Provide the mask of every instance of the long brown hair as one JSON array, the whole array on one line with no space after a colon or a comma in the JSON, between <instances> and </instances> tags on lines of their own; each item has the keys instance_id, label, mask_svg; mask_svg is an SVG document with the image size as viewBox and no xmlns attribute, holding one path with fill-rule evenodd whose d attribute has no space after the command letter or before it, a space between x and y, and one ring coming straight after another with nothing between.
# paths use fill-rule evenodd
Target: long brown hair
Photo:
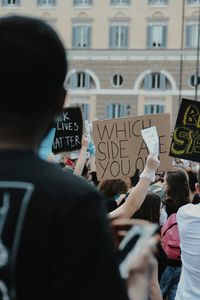
<instances>
[{"instance_id":1,"label":"long brown hair","mask_svg":"<svg viewBox=\"0 0 200 300\"><path fill-rule=\"evenodd\" d=\"M190 202L189 183L188 176L186 172L182 169L178 168L175 168L170 171L167 171L165 177L167 186L166 189L166 201L165 199L164 203L166 206L167 214L168 212L172 213L176 213L179 208L184 205Z\"/></svg>"}]
</instances>

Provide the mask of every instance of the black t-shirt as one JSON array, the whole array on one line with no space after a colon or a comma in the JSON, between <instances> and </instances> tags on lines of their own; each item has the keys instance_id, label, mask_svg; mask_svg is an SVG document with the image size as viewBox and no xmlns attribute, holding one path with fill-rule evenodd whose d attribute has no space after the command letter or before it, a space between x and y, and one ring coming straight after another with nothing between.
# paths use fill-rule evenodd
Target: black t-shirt
<instances>
[{"instance_id":1,"label":"black t-shirt","mask_svg":"<svg viewBox=\"0 0 200 300\"><path fill-rule=\"evenodd\" d=\"M62 170L57 166L39 159L37 155L30 151L9 150L0 152L0 251L0 300L8 294L11 300L43 300L86 299L107 300L128 299L125 288L118 272L111 233L100 193L83 179Z\"/></svg>"}]
</instances>

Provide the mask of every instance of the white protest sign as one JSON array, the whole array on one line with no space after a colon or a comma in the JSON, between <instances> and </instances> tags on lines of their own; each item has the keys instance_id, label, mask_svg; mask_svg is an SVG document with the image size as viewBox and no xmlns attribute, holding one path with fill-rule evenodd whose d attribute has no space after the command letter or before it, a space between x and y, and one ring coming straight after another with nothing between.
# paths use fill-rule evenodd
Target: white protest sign
<instances>
[{"instance_id":1,"label":"white protest sign","mask_svg":"<svg viewBox=\"0 0 200 300\"><path fill-rule=\"evenodd\" d=\"M159 139L156 127L154 126L147 128L141 130L142 136L145 142L150 154L156 154L158 157L159 153Z\"/></svg>"}]
</instances>

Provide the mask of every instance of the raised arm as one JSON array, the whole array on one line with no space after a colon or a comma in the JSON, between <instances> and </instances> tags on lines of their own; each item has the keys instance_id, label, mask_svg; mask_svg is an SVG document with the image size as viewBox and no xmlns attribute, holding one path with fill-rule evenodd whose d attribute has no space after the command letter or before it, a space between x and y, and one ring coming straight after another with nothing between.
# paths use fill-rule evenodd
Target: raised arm
<instances>
[{"instance_id":1,"label":"raised arm","mask_svg":"<svg viewBox=\"0 0 200 300\"><path fill-rule=\"evenodd\" d=\"M82 174L83 169L87 159L87 152L88 142L86 137L84 135L82 138L82 146L80 152L79 158L78 159L74 170L74 174L81 176Z\"/></svg>"},{"instance_id":2,"label":"raised arm","mask_svg":"<svg viewBox=\"0 0 200 300\"><path fill-rule=\"evenodd\" d=\"M125 202L120 206L109 214L111 218L130 218L141 206L146 196L147 191L151 182L155 181L155 173L160 163L159 160L152 155L150 154L147 159L146 165L143 171L140 176L140 180L139 181L135 187L130 193Z\"/></svg>"}]
</instances>

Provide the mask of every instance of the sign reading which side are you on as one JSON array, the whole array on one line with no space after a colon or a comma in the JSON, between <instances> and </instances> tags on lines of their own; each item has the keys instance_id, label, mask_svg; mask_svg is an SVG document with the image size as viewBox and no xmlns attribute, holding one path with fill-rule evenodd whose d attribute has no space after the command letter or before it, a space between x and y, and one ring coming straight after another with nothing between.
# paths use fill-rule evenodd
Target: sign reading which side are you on
<instances>
[{"instance_id":1,"label":"sign reading which side are you on","mask_svg":"<svg viewBox=\"0 0 200 300\"><path fill-rule=\"evenodd\" d=\"M81 108L78 106L73 107L72 105L72 107L68 107L64 109L62 113L59 116L57 121L55 134L53 143L52 148L52 152L55 154L62 152L70 152L72 151L81 149L81 143L83 131L83 120Z\"/></svg>"},{"instance_id":2,"label":"sign reading which side are you on","mask_svg":"<svg viewBox=\"0 0 200 300\"><path fill-rule=\"evenodd\" d=\"M145 166L147 157L149 153L148 147L142 137L141 130L146 128L155 126L157 130L159 144L159 148L157 151L159 152L160 164L159 170L162 171L169 170L172 166L172 158L169 156L170 140L171 131L170 126L170 114L162 114L158 115L148 115L124 118L104 120L105 121L93 121L93 134L96 150L96 167L98 180L120 178L127 176L133 176L136 170L136 169L143 170Z\"/></svg>"}]
</instances>

